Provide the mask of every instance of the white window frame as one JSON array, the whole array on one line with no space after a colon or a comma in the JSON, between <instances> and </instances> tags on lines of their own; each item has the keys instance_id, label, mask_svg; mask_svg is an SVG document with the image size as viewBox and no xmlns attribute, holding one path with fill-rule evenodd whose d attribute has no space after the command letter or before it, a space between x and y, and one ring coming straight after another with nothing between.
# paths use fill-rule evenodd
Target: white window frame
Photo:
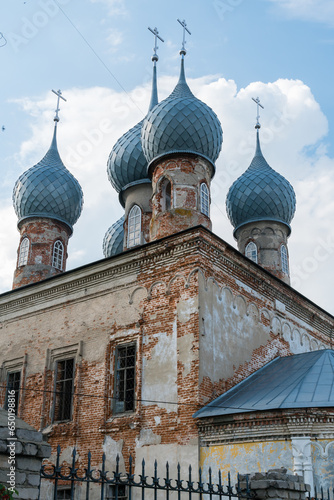
<instances>
[{"instance_id":1,"label":"white window frame","mask_svg":"<svg viewBox=\"0 0 334 500\"><path fill-rule=\"evenodd\" d=\"M208 217L210 216L210 201L209 190L207 185L204 181L200 186L200 209L201 213L202 213Z\"/></svg>"},{"instance_id":2,"label":"white window frame","mask_svg":"<svg viewBox=\"0 0 334 500\"><path fill-rule=\"evenodd\" d=\"M289 276L289 267L288 254L286 246L283 244L282 244L280 249L281 261L282 272L288 276Z\"/></svg>"},{"instance_id":3,"label":"white window frame","mask_svg":"<svg viewBox=\"0 0 334 500\"><path fill-rule=\"evenodd\" d=\"M21 242L20 247L18 263L18 267L25 265L27 265L29 252L30 244L29 238L28 237L24 237Z\"/></svg>"},{"instance_id":4,"label":"white window frame","mask_svg":"<svg viewBox=\"0 0 334 500\"><path fill-rule=\"evenodd\" d=\"M141 244L142 219L142 211L138 205L134 205L129 212L128 219L128 245L127 243L128 248Z\"/></svg>"},{"instance_id":5,"label":"white window frame","mask_svg":"<svg viewBox=\"0 0 334 500\"><path fill-rule=\"evenodd\" d=\"M52 261L52 267L57 268L55 269L63 270L64 247L63 243L59 240L57 240L54 244L53 248Z\"/></svg>"},{"instance_id":6,"label":"white window frame","mask_svg":"<svg viewBox=\"0 0 334 500\"><path fill-rule=\"evenodd\" d=\"M251 260L256 263L258 263L258 250L256 245L254 241L251 241L246 245L245 250L245 256Z\"/></svg>"}]
</instances>

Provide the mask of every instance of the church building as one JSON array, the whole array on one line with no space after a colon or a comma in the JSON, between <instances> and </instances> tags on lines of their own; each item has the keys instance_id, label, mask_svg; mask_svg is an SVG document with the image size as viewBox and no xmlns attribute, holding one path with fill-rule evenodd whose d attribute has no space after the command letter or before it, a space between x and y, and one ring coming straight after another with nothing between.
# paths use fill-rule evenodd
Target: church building
<instances>
[{"instance_id":1,"label":"church building","mask_svg":"<svg viewBox=\"0 0 334 500\"><path fill-rule=\"evenodd\" d=\"M333 316L290 287L288 240L296 207L295 191L289 182L268 164L261 150L259 116L254 136L254 156L245 172L232 184L225 203L238 250L213 233L210 216L211 186L223 141L222 126L214 111L193 94L185 78L185 41L183 37L178 84L167 98L158 102L157 67L158 58L155 46L153 61L152 97L146 117L121 137L112 148L107 164L108 178L118 195L125 214L107 230L103 243L104 259L66 272L68 241L83 208L83 194L79 183L65 167L58 152L57 135L60 90L51 145L43 159L21 175L14 186L13 199L20 239L12 290L0 295L0 324L1 406L7 407L6 389L16 390L17 415L43 433L53 450L50 462L54 464L57 444L62 448L61 460L69 464L74 446L77 450L78 467L84 467L90 449L94 466L99 467L105 452L107 470L113 470L118 453L122 472L131 453L136 474L140 472L143 457L149 469L155 459L162 463L168 460L174 478L177 462L207 472L210 465L215 475L220 467L226 480L227 471L245 473L285 467L292 473L302 474L311 487L333 487L334 453L334 352L332 348ZM43 483L44 498L51 498L52 484ZM81 498L79 486L75 498Z\"/></svg>"}]
</instances>

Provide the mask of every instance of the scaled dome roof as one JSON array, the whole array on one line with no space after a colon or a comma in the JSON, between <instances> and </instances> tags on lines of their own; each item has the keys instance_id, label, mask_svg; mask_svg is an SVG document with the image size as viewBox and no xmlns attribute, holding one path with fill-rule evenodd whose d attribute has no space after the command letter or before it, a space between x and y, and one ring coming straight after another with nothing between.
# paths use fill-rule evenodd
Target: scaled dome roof
<instances>
[{"instance_id":1,"label":"scaled dome roof","mask_svg":"<svg viewBox=\"0 0 334 500\"><path fill-rule=\"evenodd\" d=\"M125 218L123 215L119 220L114 223L107 231L104 237L103 244L103 253L106 258L120 253L123 251L124 229L123 225Z\"/></svg>"},{"instance_id":2,"label":"scaled dome roof","mask_svg":"<svg viewBox=\"0 0 334 500\"><path fill-rule=\"evenodd\" d=\"M184 60L182 56L180 77L175 89L169 96L154 107L144 120L141 134L143 151L149 165L159 158L172 153L191 153L202 156L210 162L213 166L220 152L222 144L222 128L218 118L212 109L193 95L186 82L184 70Z\"/></svg>"},{"instance_id":3,"label":"scaled dome roof","mask_svg":"<svg viewBox=\"0 0 334 500\"><path fill-rule=\"evenodd\" d=\"M142 150L141 141L141 133L142 121L141 121L128 131L117 141L112 149L108 159L107 168L108 179L117 192L119 192L128 184L147 177L147 162Z\"/></svg>"},{"instance_id":4,"label":"scaled dome roof","mask_svg":"<svg viewBox=\"0 0 334 500\"><path fill-rule=\"evenodd\" d=\"M110 153L107 164L107 172L109 180L117 192L121 192L127 185L143 179L147 179L147 161L143 153L141 141L141 130L143 121L141 121L133 127L117 140ZM157 83L156 64L157 58L154 59L151 100L149 107L149 112L158 102Z\"/></svg>"},{"instance_id":5,"label":"scaled dome roof","mask_svg":"<svg viewBox=\"0 0 334 500\"><path fill-rule=\"evenodd\" d=\"M78 219L81 213L83 204L83 193L80 185L71 173L67 170L60 157L57 147L56 134L57 126L55 126L53 138L51 145L48 151L41 161L26 171L19 177L14 186L12 199L15 211L18 218L18 223L27 218L34 217L42 217L51 218L67 224L72 232L72 227Z\"/></svg>"},{"instance_id":6,"label":"scaled dome roof","mask_svg":"<svg viewBox=\"0 0 334 500\"><path fill-rule=\"evenodd\" d=\"M255 155L248 169L232 184L227 195L226 202L227 213L230 220L235 229L234 235L237 229L249 222L266 220L282 222L290 228L290 224L295 212L296 206L296 199L294 190L290 183L281 175L271 168L263 156L260 146L258 129L257 132L257 142Z\"/></svg>"}]
</instances>

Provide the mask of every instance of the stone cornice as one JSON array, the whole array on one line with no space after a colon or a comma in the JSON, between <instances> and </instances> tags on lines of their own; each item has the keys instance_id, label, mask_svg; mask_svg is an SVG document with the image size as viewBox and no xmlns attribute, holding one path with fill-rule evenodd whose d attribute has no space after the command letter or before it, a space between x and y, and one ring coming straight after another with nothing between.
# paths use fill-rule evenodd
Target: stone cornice
<instances>
[{"instance_id":1,"label":"stone cornice","mask_svg":"<svg viewBox=\"0 0 334 500\"><path fill-rule=\"evenodd\" d=\"M271 303L274 311L276 298L284 304L287 311L306 324L328 337L334 325L334 318L290 287L252 262L231 246L203 227L195 227L130 250L114 257L89 264L38 283L17 289L0 295L0 318L3 320L21 317L32 312L36 313L51 306L56 307L73 300L86 300L91 297L108 293L112 290L132 287L137 284L137 275L159 262L159 272L164 273L163 266L167 268L171 263L184 262L187 256L193 262L202 262L202 270L206 279L213 277L211 270L215 267L213 274L222 273L226 276L243 281L257 293L261 293ZM150 283L145 284L148 288Z\"/></svg>"},{"instance_id":2,"label":"stone cornice","mask_svg":"<svg viewBox=\"0 0 334 500\"><path fill-rule=\"evenodd\" d=\"M275 412L257 412L254 414L244 414L236 416L222 419L216 418L204 419L197 423L199 430L200 442L201 446L210 446L232 444L236 442L249 442L269 440L281 440L290 439L296 437L308 436L314 439L334 439L334 408L312 410L308 409L290 410L279 410Z\"/></svg>"}]
</instances>

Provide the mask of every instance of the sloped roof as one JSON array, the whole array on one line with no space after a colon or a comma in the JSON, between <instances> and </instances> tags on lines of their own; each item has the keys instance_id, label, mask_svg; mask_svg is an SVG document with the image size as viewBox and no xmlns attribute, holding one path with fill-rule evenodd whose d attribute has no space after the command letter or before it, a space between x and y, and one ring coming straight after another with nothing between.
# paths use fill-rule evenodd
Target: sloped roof
<instances>
[{"instance_id":1,"label":"sloped roof","mask_svg":"<svg viewBox=\"0 0 334 500\"><path fill-rule=\"evenodd\" d=\"M329 349L283 357L278 357L260 369L240 383L195 413L193 416L201 418L256 411L293 408L330 407L334 407L334 351Z\"/></svg>"}]
</instances>

